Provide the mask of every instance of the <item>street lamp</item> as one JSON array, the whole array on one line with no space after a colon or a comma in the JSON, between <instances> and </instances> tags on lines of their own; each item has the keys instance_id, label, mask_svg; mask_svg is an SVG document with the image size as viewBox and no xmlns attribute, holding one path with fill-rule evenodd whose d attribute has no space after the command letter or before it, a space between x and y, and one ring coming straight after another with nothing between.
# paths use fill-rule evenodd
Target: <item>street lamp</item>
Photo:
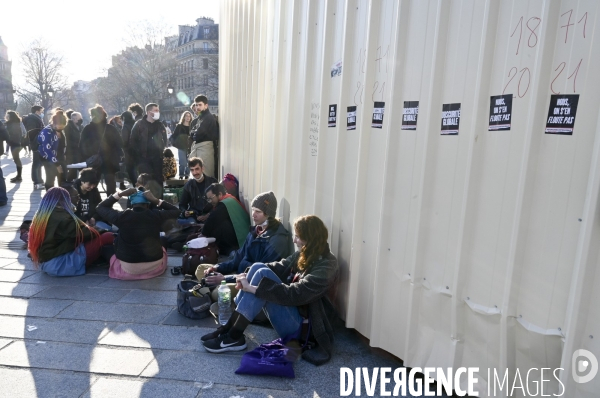
<instances>
[{"instance_id":1,"label":"street lamp","mask_svg":"<svg viewBox=\"0 0 600 398\"><path fill-rule=\"evenodd\" d=\"M47 91L49 97L52 98L54 93L54 91L51 86L50 86Z\"/></svg>"},{"instance_id":2,"label":"street lamp","mask_svg":"<svg viewBox=\"0 0 600 398\"><path fill-rule=\"evenodd\" d=\"M167 87L167 90L169 94L173 94L174 90L173 86L169 83Z\"/></svg>"}]
</instances>

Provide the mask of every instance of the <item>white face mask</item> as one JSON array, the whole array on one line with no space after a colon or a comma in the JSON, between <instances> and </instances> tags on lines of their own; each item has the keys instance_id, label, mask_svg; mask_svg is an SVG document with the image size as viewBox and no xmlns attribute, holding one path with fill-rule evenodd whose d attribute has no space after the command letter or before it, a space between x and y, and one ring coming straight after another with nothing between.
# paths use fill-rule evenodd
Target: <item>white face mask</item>
<instances>
[{"instance_id":1,"label":"white face mask","mask_svg":"<svg viewBox=\"0 0 600 398\"><path fill-rule=\"evenodd\" d=\"M39 116L42 118L44 117L44 113L42 111L42 114L41 112Z\"/></svg>"},{"instance_id":2,"label":"white face mask","mask_svg":"<svg viewBox=\"0 0 600 398\"><path fill-rule=\"evenodd\" d=\"M155 120L159 120L160 116L160 112L154 112L153 117L151 117Z\"/></svg>"}]
</instances>

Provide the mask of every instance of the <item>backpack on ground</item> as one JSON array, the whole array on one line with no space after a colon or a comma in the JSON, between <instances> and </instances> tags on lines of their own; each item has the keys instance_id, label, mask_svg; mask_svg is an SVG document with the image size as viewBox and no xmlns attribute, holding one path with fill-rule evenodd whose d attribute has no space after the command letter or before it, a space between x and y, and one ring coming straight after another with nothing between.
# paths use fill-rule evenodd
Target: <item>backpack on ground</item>
<instances>
[{"instance_id":1,"label":"backpack on ground","mask_svg":"<svg viewBox=\"0 0 600 398\"><path fill-rule=\"evenodd\" d=\"M218 248L215 242L211 242L205 247L199 249L189 248L183 253L181 272L185 275L194 275L199 264L217 264L219 255Z\"/></svg>"},{"instance_id":2,"label":"backpack on ground","mask_svg":"<svg viewBox=\"0 0 600 398\"><path fill-rule=\"evenodd\" d=\"M187 279L179 282L177 289L177 305L179 313L191 319L202 319L208 317L211 304L209 289L198 284L194 281Z\"/></svg>"},{"instance_id":3,"label":"backpack on ground","mask_svg":"<svg viewBox=\"0 0 600 398\"><path fill-rule=\"evenodd\" d=\"M26 243L28 243L29 232L32 221L33 220L25 220L21 225L19 228L20 239Z\"/></svg>"}]
</instances>

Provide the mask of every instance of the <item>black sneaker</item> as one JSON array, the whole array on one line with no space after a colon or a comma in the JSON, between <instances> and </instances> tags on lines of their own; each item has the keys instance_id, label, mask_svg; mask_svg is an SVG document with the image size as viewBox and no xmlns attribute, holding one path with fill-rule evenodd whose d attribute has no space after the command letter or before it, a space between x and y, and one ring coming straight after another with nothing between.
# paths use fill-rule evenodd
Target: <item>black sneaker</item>
<instances>
[{"instance_id":1,"label":"black sneaker","mask_svg":"<svg viewBox=\"0 0 600 398\"><path fill-rule=\"evenodd\" d=\"M216 329L216 330L201 337L201 341L204 342L214 339L218 337L222 334L225 333L225 327L222 325Z\"/></svg>"},{"instance_id":2,"label":"black sneaker","mask_svg":"<svg viewBox=\"0 0 600 398\"><path fill-rule=\"evenodd\" d=\"M18 182L22 182L22 178L20 177L15 177L9 180L11 181L9 182L13 183Z\"/></svg>"},{"instance_id":3,"label":"black sneaker","mask_svg":"<svg viewBox=\"0 0 600 398\"><path fill-rule=\"evenodd\" d=\"M234 340L230 338L228 332L216 338L203 342L205 349L209 352L214 353L218 353L230 351L241 351L247 348L244 334L239 340Z\"/></svg>"}]
</instances>

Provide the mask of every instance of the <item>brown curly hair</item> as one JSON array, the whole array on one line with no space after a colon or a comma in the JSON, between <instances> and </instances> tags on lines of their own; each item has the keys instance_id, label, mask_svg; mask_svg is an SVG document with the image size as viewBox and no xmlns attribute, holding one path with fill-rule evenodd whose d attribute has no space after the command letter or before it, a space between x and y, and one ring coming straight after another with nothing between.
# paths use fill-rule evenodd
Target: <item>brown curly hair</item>
<instances>
[{"instance_id":1,"label":"brown curly hair","mask_svg":"<svg viewBox=\"0 0 600 398\"><path fill-rule=\"evenodd\" d=\"M321 256L328 246L327 242L328 238L328 231L322 220L314 215L308 215L297 218L294 222L294 232L300 239L306 243L300 250L300 255L297 266L300 271L309 271L315 260Z\"/></svg>"}]
</instances>

